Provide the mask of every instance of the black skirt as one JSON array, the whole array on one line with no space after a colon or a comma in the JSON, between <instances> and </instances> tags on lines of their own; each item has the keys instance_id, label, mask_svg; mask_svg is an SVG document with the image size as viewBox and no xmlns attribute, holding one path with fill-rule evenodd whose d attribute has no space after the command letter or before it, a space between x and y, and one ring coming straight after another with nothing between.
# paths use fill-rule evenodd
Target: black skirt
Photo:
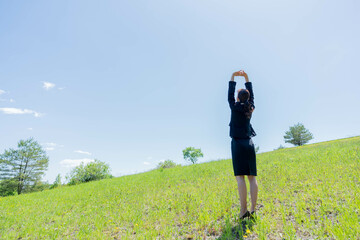
<instances>
[{"instance_id":1,"label":"black skirt","mask_svg":"<svg viewBox=\"0 0 360 240\"><path fill-rule=\"evenodd\" d=\"M241 175L252 175L257 176L256 159L256 157L255 148L251 138L244 139L236 138L232 138L231 144L232 158L233 168L234 172L234 176Z\"/></svg>"}]
</instances>

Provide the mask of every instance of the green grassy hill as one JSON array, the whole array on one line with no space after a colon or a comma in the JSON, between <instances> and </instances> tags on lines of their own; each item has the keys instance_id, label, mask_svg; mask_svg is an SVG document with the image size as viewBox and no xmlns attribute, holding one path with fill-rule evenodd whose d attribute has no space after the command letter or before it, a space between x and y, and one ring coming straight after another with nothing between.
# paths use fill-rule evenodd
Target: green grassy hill
<instances>
[{"instance_id":1,"label":"green grassy hill","mask_svg":"<svg viewBox=\"0 0 360 240\"><path fill-rule=\"evenodd\" d=\"M257 155L259 193L257 210L258 218L256 223L239 224L238 216L240 207L236 181L233 175L231 159L216 161L193 165L153 171L51 190L29 194L0 198L0 239L238 239L360 239L360 137L349 138L268 152ZM250 228L244 233L239 232L241 225Z\"/></svg>"}]
</instances>

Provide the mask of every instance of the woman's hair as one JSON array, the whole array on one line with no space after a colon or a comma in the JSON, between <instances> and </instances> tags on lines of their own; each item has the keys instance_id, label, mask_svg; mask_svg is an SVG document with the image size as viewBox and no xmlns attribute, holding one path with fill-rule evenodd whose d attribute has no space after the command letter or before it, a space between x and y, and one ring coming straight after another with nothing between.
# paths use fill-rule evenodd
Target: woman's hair
<instances>
[{"instance_id":1,"label":"woman's hair","mask_svg":"<svg viewBox=\"0 0 360 240\"><path fill-rule=\"evenodd\" d=\"M244 112L247 118L251 118L252 113L254 110L254 108L251 103L248 102L250 95L249 91L246 89L240 89L238 92L238 98L241 104L244 104Z\"/></svg>"}]
</instances>

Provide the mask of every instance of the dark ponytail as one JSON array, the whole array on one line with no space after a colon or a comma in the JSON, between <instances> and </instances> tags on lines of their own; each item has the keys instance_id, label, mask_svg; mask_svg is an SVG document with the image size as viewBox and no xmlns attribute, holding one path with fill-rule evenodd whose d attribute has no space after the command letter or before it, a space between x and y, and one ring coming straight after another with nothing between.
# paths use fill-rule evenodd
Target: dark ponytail
<instances>
[{"instance_id":1,"label":"dark ponytail","mask_svg":"<svg viewBox=\"0 0 360 240\"><path fill-rule=\"evenodd\" d=\"M252 104L248 101L250 96L250 95L249 91L245 89L241 89L238 94L238 97L240 101L240 104L244 105L244 113L247 118L250 119L253 111L254 111L254 108Z\"/></svg>"}]
</instances>

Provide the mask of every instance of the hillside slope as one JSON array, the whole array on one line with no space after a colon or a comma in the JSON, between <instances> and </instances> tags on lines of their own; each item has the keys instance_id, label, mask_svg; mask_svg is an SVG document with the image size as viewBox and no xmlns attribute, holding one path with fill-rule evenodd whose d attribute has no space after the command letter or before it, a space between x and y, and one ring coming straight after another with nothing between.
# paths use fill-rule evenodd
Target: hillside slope
<instances>
[{"instance_id":1,"label":"hillside slope","mask_svg":"<svg viewBox=\"0 0 360 240\"><path fill-rule=\"evenodd\" d=\"M239 202L236 182L232 170L231 159L161 170L155 170L143 173L40 192L10 197L0 198L0 239L231 239L242 238L244 234L246 239L360 239L360 137L344 139L273 151L257 155L259 193L257 211L259 218L255 224L247 223L248 231L240 234L238 230L241 225L238 220Z\"/></svg>"}]
</instances>

